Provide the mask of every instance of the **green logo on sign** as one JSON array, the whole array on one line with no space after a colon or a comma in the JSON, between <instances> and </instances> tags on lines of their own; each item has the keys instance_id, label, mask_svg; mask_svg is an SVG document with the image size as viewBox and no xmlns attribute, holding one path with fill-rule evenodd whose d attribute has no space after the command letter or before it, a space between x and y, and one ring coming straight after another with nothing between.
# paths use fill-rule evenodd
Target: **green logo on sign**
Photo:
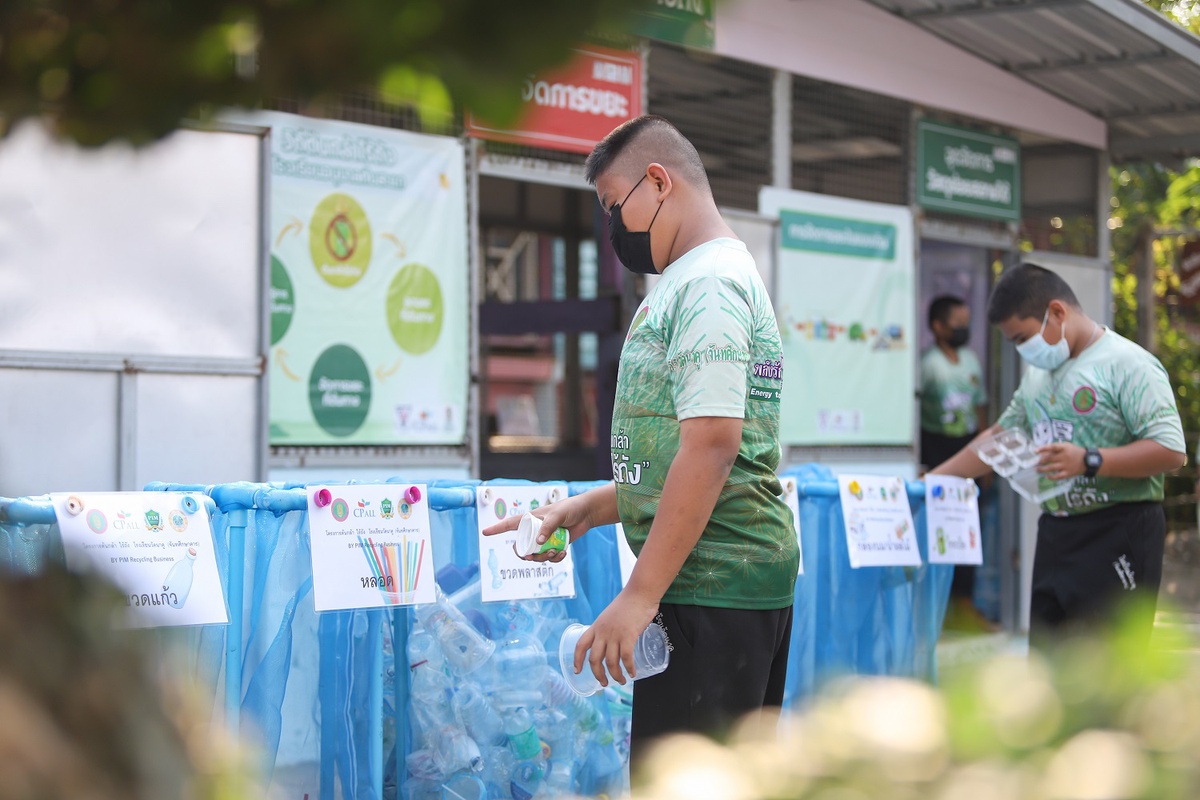
<instances>
[{"instance_id":1,"label":"green logo on sign","mask_svg":"<svg viewBox=\"0 0 1200 800\"><path fill-rule=\"evenodd\" d=\"M312 413L319 426L332 436L349 436L359 429L365 420L369 410L371 397L371 385L369 371L361 356L352 348L339 344L326 349L318 358L311 372L309 382L309 396Z\"/></svg>"},{"instance_id":2,"label":"green logo on sign","mask_svg":"<svg viewBox=\"0 0 1200 800\"><path fill-rule=\"evenodd\" d=\"M147 531L152 532L157 532L163 530L163 525L161 515L156 511L152 509L145 512L144 517Z\"/></svg>"},{"instance_id":3,"label":"green logo on sign","mask_svg":"<svg viewBox=\"0 0 1200 800\"><path fill-rule=\"evenodd\" d=\"M271 286L270 303L271 325L271 345L276 344L282 339L290 326L294 313L294 290L286 267L276 256L271 255Z\"/></svg>"},{"instance_id":4,"label":"green logo on sign","mask_svg":"<svg viewBox=\"0 0 1200 800\"><path fill-rule=\"evenodd\" d=\"M318 274L331 285L340 288L352 286L365 274L371 259L371 229L364 210L355 199L346 194L336 193L325 197L315 208L309 227L311 256Z\"/></svg>"},{"instance_id":5,"label":"green logo on sign","mask_svg":"<svg viewBox=\"0 0 1200 800\"><path fill-rule=\"evenodd\" d=\"M891 224L783 210L780 214L783 248L855 257L891 260L895 257L897 227Z\"/></svg>"},{"instance_id":6,"label":"green logo on sign","mask_svg":"<svg viewBox=\"0 0 1200 800\"><path fill-rule=\"evenodd\" d=\"M427 352L435 346L440 336L444 318L443 300L439 282L435 274L428 268L419 264L409 264L401 269L393 279L387 293L386 306L387 323L394 339L401 349L413 355L419 355Z\"/></svg>"}]
</instances>

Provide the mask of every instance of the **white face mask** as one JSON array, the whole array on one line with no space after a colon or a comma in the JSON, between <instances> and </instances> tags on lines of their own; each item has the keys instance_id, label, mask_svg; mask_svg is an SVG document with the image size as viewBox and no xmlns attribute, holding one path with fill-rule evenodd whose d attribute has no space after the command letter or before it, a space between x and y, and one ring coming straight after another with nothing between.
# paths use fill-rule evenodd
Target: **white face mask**
<instances>
[{"instance_id":1,"label":"white face mask","mask_svg":"<svg viewBox=\"0 0 1200 800\"><path fill-rule=\"evenodd\" d=\"M1048 318L1049 309L1047 309L1041 328L1038 334L1016 346L1016 350L1023 359L1032 366L1051 371L1062 365L1070 356L1070 347L1065 336L1065 320L1062 326L1060 340L1052 346L1045 341L1044 333Z\"/></svg>"}]
</instances>

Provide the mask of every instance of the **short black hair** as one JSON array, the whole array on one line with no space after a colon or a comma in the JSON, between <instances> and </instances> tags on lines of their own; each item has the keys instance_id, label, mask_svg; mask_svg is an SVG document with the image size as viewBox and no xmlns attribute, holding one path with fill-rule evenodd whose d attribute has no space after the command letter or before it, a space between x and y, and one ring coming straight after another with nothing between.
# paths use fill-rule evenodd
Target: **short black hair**
<instances>
[{"instance_id":1,"label":"short black hair","mask_svg":"<svg viewBox=\"0 0 1200 800\"><path fill-rule=\"evenodd\" d=\"M932 329L934 322L948 323L949 317L954 308L967 305L961 298L951 295L942 295L935 298L930 304L928 311L928 326Z\"/></svg>"},{"instance_id":2,"label":"short black hair","mask_svg":"<svg viewBox=\"0 0 1200 800\"><path fill-rule=\"evenodd\" d=\"M622 123L599 142L585 161L585 179L593 185L600 176L615 167L626 170L630 179L635 179L651 163L660 163L675 175L704 190L711 192L707 174L700 156L694 145L671 122L658 115L643 115Z\"/></svg>"},{"instance_id":3,"label":"short black hair","mask_svg":"<svg viewBox=\"0 0 1200 800\"><path fill-rule=\"evenodd\" d=\"M997 282L989 299L987 316L989 323L995 325L1014 317L1020 319L1033 318L1042 319L1051 300L1057 300L1079 309L1078 300L1069 285L1057 274L1033 263L1025 262L1004 272Z\"/></svg>"}]
</instances>

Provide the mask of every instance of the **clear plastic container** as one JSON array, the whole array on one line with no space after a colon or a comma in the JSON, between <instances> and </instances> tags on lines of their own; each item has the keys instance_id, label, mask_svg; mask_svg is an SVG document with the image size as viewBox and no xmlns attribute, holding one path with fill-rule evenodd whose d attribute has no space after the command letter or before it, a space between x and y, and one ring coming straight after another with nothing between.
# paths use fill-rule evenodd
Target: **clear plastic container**
<instances>
[{"instance_id":1,"label":"clear plastic container","mask_svg":"<svg viewBox=\"0 0 1200 800\"><path fill-rule=\"evenodd\" d=\"M1040 504L1069 491L1075 481L1075 477L1060 481L1053 480L1036 471L1040 456L1036 453L1037 448L1021 428L1008 428L992 436L976 441L972 445L980 459L1008 482L1017 493L1029 501Z\"/></svg>"}]
</instances>

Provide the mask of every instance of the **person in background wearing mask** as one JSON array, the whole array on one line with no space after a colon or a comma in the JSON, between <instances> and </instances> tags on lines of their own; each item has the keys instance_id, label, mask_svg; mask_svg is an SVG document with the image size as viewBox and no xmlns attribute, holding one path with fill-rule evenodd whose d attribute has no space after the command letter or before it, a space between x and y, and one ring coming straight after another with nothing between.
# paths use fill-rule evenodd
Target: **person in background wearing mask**
<instances>
[{"instance_id":1,"label":"person in background wearing mask","mask_svg":"<svg viewBox=\"0 0 1200 800\"><path fill-rule=\"evenodd\" d=\"M593 527L620 522L638 561L626 586L580 639L575 652L575 670L589 669L606 685L605 666L623 684L622 668L632 674L634 641L655 620L667 631L672 650L666 671L635 682L630 758L636 769L651 739L677 730L721 735L741 716L782 704L799 556L797 534L776 473L781 455L779 429L783 366L781 340L771 301L747 249L720 216L698 151L674 126L661 117L643 116L620 125L595 147L584 168L609 219L610 236L617 258L634 273L662 274L633 318L620 359L610 441L614 483L538 509L543 525L539 544L558 527L567 528L572 542ZM516 528L515 517L482 531L493 536ZM566 553L555 553L531 560L560 560Z\"/></svg>"},{"instance_id":2,"label":"person in background wearing mask","mask_svg":"<svg viewBox=\"0 0 1200 800\"><path fill-rule=\"evenodd\" d=\"M1069 491L1043 503L1033 564L1030 631L1030 646L1044 650L1072 628L1108 624L1123 599L1138 596L1142 602L1129 606L1131 635L1150 640L1164 552L1163 473L1177 469L1187 461L1181 422L1166 371L1154 355L1087 317L1071 289L1057 274L1028 262L1004 272L989 299L988 318L1016 348L1029 366L1008 408L986 435L1017 426L1030 434L1041 458L1037 470L1051 481L1078 478ZM931 472L974 478L990 471L970 445Z\"/></svg>"},{"instance_id":3,"label":"person in background wearing mask","mask_svg":"<svg viewBox=\"0 0 1200 800\"><path fill-rule=\"evenodd\" d=\"M934 299L928 308L928 324L935 341L921 359L920 423L921 427L920 452L921 461L927 469L939 465L967 445L978 431L986 427L987 401L980 364L974 352L967 346L970 334L970 310L960 298L944 294ZM950 602L944 624L944 628L993 632L997 627L976 608L974 601L976 567L967 565L955 565Z\"/></svg>"}]
</instances>

